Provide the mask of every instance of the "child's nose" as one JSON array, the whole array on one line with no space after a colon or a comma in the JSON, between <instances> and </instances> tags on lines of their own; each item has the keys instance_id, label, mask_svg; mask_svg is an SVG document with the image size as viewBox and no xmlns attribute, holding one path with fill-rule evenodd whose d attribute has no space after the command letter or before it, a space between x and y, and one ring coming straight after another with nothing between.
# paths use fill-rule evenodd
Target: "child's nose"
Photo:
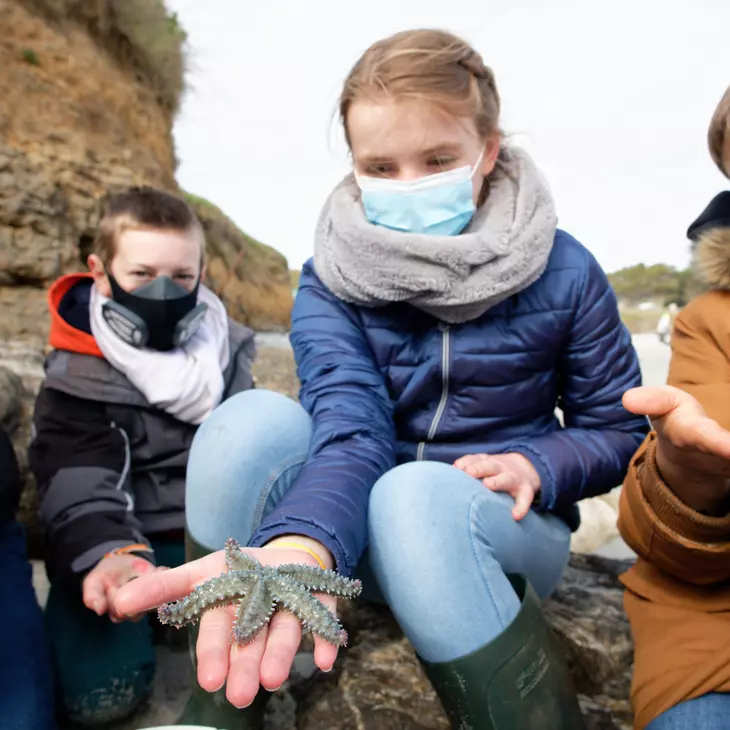
<instances>
[{"instance_id":1,"label":"child's nose","mask_svg":"<svg viewBox=\"0 0 730 730\"><path fill-rule=\"evenodd\" d=\"M410 182L423 177L428 173L416 165L402 166L398 171L397 180L405 182Z\"/></svg>"}]
</instances>

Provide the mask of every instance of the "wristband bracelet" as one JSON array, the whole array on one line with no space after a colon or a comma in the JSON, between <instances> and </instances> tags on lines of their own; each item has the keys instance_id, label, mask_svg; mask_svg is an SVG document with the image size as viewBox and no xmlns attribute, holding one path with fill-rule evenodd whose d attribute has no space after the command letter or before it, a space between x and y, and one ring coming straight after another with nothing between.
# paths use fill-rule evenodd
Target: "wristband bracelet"
<instances>
[{"instance_id":1,"label":"wristband bracelet","mask_svg":"<svg viewBox=\"0 0 730 730\"><path fill-rule=\"evenodd\" d=\"M276 543L273 547L277 548L286 546L295 548L305 552L312 556L317 562L319 566L322 570L328 570L320 556L313 550L300 543L289 541L284 542Z\"/></svg>"},{"instance_id":2,"label":"wristband bracelet","mask_svg":"<svg viewBox=\"0 0 730 730\"><path fill-rule=\"evenodd\" d=\"M102 558L107 558L116 555L121 555L136 552L144 552L151 553L154 551L146 544L137 543L117 548L105 554Z\"/></svg>"}]
</instances>

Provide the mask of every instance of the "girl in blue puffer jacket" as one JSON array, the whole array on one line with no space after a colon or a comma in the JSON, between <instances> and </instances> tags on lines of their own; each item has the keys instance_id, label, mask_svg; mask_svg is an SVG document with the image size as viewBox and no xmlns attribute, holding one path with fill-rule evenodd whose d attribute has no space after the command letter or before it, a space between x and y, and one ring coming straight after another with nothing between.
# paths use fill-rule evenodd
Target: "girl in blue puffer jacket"
<instances>
[{"instance_id":1,"label":"girl in blue puffer jacket","mask_svg":"<svg viewBox=\"0 0 730 730\"><path fill-rule=\"evenodd\" d=\"M576 501L606 492L621 482L630 460L649 428L646 420L622 409L621 394L641 383L638 363L607 278L591 254L567 233L557 229L555 207L548 185L526 152L504 145L499 127L499 98L492 73L472 47L448 33L428 30L399 33L372 46L350 71L339 106L354 168L327 199L316 231L314 259L302 269L291 334L301 385L301 405L271 392L253 391L236 396L218 408L197 432L188 468L187 517L190 540L212 551L233 535L269 563L308 562L363 576L366 593L382 595L420 658L456 727L507 728L549 727L576 728L580 722L562 662L534 604L557 587L568 560L571 529L577 527ZM250 702L261 685L272 690L286 679L300 636L293 617L277 613L266 637L227 658L227 630L201 627L198 656L216 655L199 674L204 687L216 690L228 674L227 697L239 707ZM202 571L221 572L221 556L187 571L162 600L176 599ZM125 589L123 611L145 607L145 578ZM331 668L337 651L317 639L314 658L324 670Z\"/></svg>"}]
</instances>

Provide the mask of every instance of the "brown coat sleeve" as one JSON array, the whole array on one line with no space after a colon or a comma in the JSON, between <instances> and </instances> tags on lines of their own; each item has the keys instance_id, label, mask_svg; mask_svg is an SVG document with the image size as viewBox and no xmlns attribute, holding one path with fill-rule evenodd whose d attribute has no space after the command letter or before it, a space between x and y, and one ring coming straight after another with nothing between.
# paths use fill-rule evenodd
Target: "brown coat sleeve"
<instances>
[{"instance_id":1,"label":"brown coat sleeve","mask_svg":"<svg viewBox=\"0 0 730 730\"><path fill-rule=\"evenodd\" d=\"M621 495L618 526L625 541L640 556L660 570L685 582L701 585L730 580L730 515L720 518L709 517L695 512L680 501L662 480L656 468L655 456L656 436L651 433L632 461Z\"/></svg>"},{"instance_id":2,"label":"brown coat sleeve","mask_svg":"<svg viewBox=\"0 0 730 730\"><path fill-rule=\"evenodd\" d=\"M730 515L720 518L709 517L696 512L680 501L663 481L657 470L655 458L656 435L651 433L633 459L625 480L620 502L618 526L625 541L639 555L660 570L686 582L701 585L730 579ZM672 336L672 355L668 383L693 395L702 405L708 414L726 428L730 428L730 330L726 323L730 317L730 293L712 292L695 299L678 316Z\"/></svg>"}]
</instances>

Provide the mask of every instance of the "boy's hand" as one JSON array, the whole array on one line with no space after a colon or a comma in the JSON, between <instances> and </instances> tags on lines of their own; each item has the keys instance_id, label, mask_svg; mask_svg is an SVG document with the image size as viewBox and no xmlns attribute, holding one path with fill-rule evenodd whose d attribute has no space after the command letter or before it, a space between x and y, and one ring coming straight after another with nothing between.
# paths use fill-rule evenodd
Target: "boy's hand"
<instances>
[{"instance_id":1,"label":"boy's hand","mask_svg":"<svg viewBox=\"0 0 730 730\"><path fill-rule=\"evenodd\" d=\"M135 620L135 616L122 616L113 611L113 601L119 588L135 578L160 570L147 560L139 556L128 554L114 554L103 558L85 577L82 584L82 598L85 606L100 616L108 613L111 620L116 623L124 619Z\"/></svg>"},{"instance_id":2,"label":"boy's hand","mask_svg":"<svg viewBox=\"0 0 730 730\"><path fill-rule=\"evenodd\" d=\"M623 404L630 412L649 416L657 435L656 465L664 481L680 500L694 510L717 516L726 515L730 493L730 433L708 417L699 402L685 391L669 386L644 386L627 391L623 398Z\"/></svg>"}]
</instances>

